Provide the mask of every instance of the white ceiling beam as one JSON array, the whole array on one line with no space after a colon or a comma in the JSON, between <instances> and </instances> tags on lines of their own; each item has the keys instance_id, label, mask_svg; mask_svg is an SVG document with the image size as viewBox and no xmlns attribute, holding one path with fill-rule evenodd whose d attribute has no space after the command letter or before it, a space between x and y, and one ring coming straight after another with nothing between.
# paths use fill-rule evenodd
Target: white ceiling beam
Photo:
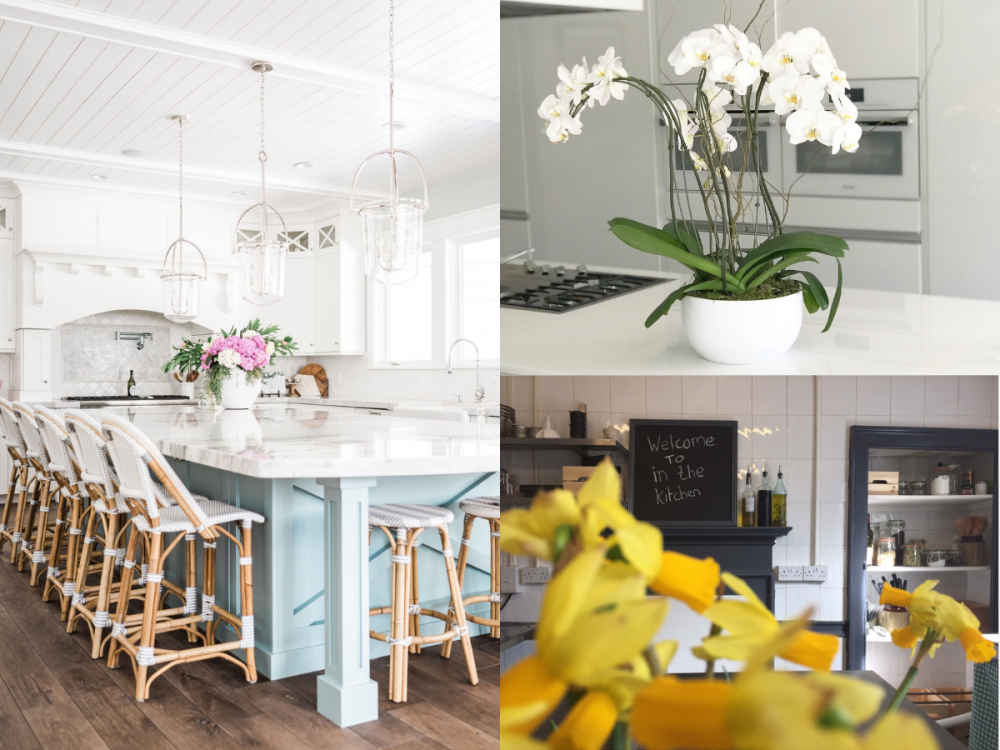
<instances>
[{"instance_id":1,"label":"white ceiling beam","mask_svg":"<svg viewBox=\"0 0 1000 750\"><path fill-rule=\"evenodd\" d=\"M178 174L177 163L156 161L18 142L0 140L0 154L81 164L108 169L115 169L173 176ZM229 184L256 187L260 186L260 175L256 173L249 174L226 170L208 168L185 164L185 175L188 180L202 179ZM300 193L333 197L346 199L350 194L350 188L318 183L267 177L267 187ZM355 191L357 196L370 198L383 197L381 193L359 189Z\"/></svg>"},{"instance_id":2,"label":"white ceiling beam","mask_svg":"<svg viewBox=\"0 0 1000 750\"><path fill-rule=\"evenodd\" d=\"M266 60L274 65L273 75L323 86L379 96L388 96L389 76L369 73L344 66L329 64L136 21L45 0L0 0L0 18L69 33L248 70L253 61ZM496 122L500 120L500 101L453 91L442 87L432 86L396 79L395 95L398 99L445 111Z\"/></svg>"}]
</instances>

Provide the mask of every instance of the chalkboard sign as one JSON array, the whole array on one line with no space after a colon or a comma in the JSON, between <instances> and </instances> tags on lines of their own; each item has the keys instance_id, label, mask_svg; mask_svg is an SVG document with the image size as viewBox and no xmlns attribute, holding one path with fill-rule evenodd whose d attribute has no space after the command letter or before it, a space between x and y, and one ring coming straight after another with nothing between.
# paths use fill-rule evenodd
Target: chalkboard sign
<instances>
[{"instance_id":1,"label":"chalkboard sign","mask_svg":"<svg viewBox=\"0 0 1000 750\"><path fill-rule=\"evenodd\" d=\"M636 518L661 526L737 526L737 421L719 421L632 419L629 430L629 506Z\"/></svg>"}]
</instances>

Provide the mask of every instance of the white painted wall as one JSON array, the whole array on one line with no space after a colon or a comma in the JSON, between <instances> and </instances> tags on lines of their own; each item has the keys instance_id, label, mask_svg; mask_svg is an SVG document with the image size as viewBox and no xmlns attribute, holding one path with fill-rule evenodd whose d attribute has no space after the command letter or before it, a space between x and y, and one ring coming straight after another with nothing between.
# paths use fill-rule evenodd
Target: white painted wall
<instances>
[{"instance_id":1,"label":"white painted wall","mask_svg":"<svg viewBox=\"0 0 1000 750\"><path fill-rule=\"evenodd\" d=\"M597 437L608 423L625 429L632 418L736 419L739 424L738 460L741 468L751 463L755 487L765 461L772 481L780 464L789 493L787 513L792 532L775 543L772 565L824 564L829 567L828 581L822 584L776 583L775 614L780 619L794 616L811 605L821 621L842 621L845 616L845 573L849 429L852 425L998 428L998 385L996 377L706 377L503 377L502 402L513 406L519 424L540 424L547 414L560 434L569 435L568 412L582 402L588 405L588 436ZM561 466L580 464L577 455L553 451L508 451L503 463L522 484L562 484ZM689 647L709 630L707 620L672 602L672 614L660 636L681 640L675 671L684 671ZM535 621L542 588L526 586L505 605L502 616L509 621ZM534 559L508 555L502 565L535 565ZM903 675L883 666L886 675L899 680ZM535 380L539 386L535 410Z\"/></svg>"}]
</instances>

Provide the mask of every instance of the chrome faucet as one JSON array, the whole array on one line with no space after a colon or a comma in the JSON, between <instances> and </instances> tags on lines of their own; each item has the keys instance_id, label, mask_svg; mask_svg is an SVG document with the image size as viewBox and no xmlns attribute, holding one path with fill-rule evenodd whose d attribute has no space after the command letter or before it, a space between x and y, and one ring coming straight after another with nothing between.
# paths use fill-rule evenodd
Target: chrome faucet
<instances>
[{"instance_id":1,"label":"chrome faucet","mask_svg":"<svg viewBox=\"0 0 1000 750\"><path fill-rule=\"evenodd\" d=\"M480 381L480 360L478 346L469 339L461 338L454 341L449 349L446 365L447 374L452 374L452 364L451 359L452 353L456 345L464 342L473 346L476 352L476 380L477 384L475 394L476 402L482 402L485 397L485 390Z\"/></svg>"}]
</instances>

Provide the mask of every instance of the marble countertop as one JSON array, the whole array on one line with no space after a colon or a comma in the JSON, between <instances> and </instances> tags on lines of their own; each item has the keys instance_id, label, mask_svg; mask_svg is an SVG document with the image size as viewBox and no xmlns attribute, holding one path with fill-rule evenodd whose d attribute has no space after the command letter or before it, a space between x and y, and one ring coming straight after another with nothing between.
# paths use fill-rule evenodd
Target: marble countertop
<instances>
[{"instance_id":1,"label":"marble countertop","mask_svg":"<svg viewBox=\"0 0 1000 750\"><path fill-rule=\"evenodd\" d=\"M955 374L995 374L1000 367L1000 302L845 288L833 328L824 334L827 313L805 314L801 334L789 354L768 363L741 366L717 364L700 358L684 337L680 305L649 329L644 328L645 317L687 276L643 271L643 275L663 276L668 282L559 315L501 307L501 371L505 374L639 375L834 374L932 375ZM590 270L620 272L627 270L595 267Z\"/></svg>"},{"instance_id":2,"label":"marble countertop","mask_svg":"<svg viewBox=\"0 0 1000 750\"><path fill-rule=\"evenodd\" d=\"M398 408L435 411L459 411L469 413L484 413L490 416L499 416L499 401L485 401L481 402L469 401L460 402L453 400L448 401L415 399L397 399L393 400L360 398L349 398L337 396L321 397L291 397L285 396L273 397L261 396L256 403L262 405L279 403L379 409L391 410Z\"/></svg>"},{"instance_id":3,"label":"marble countertop","mask_svg":"<svg viewBox=\"0 0 1000 750\"><path fill-rule=\"evenodd\" d=\"M500 425L460 423L356 414L316 405L290 404L259 404L250 410L219 411L191 406L145 406L112 408L107 411L125 416L152 439L166 456L246 475L264 478L315 478L401 476L488 472L499 470Z\"/></svg>"}]
</instances>

